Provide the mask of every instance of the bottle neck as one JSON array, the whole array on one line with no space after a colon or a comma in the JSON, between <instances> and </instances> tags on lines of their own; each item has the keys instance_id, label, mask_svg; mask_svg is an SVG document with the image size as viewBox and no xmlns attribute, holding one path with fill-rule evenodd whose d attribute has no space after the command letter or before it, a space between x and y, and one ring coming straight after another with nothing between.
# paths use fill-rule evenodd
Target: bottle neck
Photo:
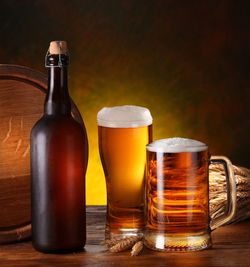
<instances>
[{"instance_id":1,"label":"bottle neck","mask_svg":"<svg viewBox=\"0 0 250 267\"><path fill-rule=\"evenodd\" d=\"M53 67L49 67L48 76L48 90L47 95L45 101L45 114L48 115L70 115L71 113L71 104L69 95L68 91L67 80L67 67L59 67L51 66Z\"/></svg>"}]
</instances>

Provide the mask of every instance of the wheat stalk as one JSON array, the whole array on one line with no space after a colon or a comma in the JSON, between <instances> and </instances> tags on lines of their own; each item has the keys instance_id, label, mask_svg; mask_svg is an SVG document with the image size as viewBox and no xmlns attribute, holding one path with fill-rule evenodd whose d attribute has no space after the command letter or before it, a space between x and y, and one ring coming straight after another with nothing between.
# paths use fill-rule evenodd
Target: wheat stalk
<instances>
[{"instance_id":1,"label":"wheat stalk","mask_svg":"<svg viewBox=\"0 0 250 267\"><path fill-rule=\"evenodd\" d=\"M138 241L137 244L136 242L132 248L131 252L131 256L136 256L140 254L140 253L143 249L144 244L143 241Z\"/></svg>"},{"instance_id":2,"label":"wheat stalk","mask_svg":"<svg viewBox=\"0 0 250 267\"><path fill-rule=\"evenodd\" d=\"M137 241L139 239L132 238L134 239L130 238L124 238L123 240L117 243L113 246L109 248L109 251L113 253L124 251L128 249L132 248Z\"/></svg>"},{"instance_id":3,"label":"wheat stalk","mask_svg":"<svg viewBox=\"0 0 250 267\"><path fill-rule=\"evenodd\" d=\"M213 219L225 213L227 205L227 198L226 187L227 189L225 174L223 166L218 164L214 164L209 167L209 180L210 188L209 186L210 198L210 217ZM237 209L235 217L232 219L231 223L240 221L249 217L250 215L250 170L246 168L237 166L233 166L234 170L235 178L237 193Z\"/></svg>"}]
</instances>

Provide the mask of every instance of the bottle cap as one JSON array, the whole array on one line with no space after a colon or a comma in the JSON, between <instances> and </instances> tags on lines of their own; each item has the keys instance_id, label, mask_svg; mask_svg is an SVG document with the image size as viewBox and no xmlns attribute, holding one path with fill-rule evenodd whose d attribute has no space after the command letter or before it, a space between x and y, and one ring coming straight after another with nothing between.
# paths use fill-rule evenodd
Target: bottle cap
<instances>
[{"instance_id":1,"label":"bottle cap","mask_svg":"<svg viewBox=\"0 0 250 267\"><path fill-rule=\"evenodd\" d=\"M64 67L68 66L69 62L69 56L68 52L67 43L66 41L52 41L51 40L50 45L45 58L45 67Z\"/></svg>"}]
</instances>

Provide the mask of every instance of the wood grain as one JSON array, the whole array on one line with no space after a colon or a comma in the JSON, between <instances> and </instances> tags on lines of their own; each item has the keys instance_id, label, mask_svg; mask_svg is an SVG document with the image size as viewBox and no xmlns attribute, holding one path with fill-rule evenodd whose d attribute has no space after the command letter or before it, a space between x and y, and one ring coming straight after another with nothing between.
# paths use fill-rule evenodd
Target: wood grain
<instances>
[{"instance_id":1,"label":"wood grain","mask_svg":"<svg viewBox=\"0 0 250 267\"><path fill-rule=\"evenodd\" d=\"M30 173L29 144L30 132L35 122L42 116L43 112L44 99L47 86L47 76L35 70L21 66L0 64L0 193L0 243L3 243L30 237L30 226L27 225L30 223ZM72 101L72 113L76 120L83 124L80 114Z\"/></svg>"},{"instance_id":2,"label":"wood grain","mask_svg":"<svg viewBox=\"0 0 250 267\"><path fill-rule=\"evenodd\" d=\"M177 266L184 267L196 267L200 266L205 267L218 267L222 266L229 267L245 267L250 266L250 220L233 225L227 225L216 230L212 233L213 243L213 248L197 252L175 253L156 252L144 248L142 255L135 257L131 257L129 252L113 253L107 252L104 247L97 245L104 239L105 215L105 207L97 206L87 207L87 227L88 231L87 240L87 244L84 251L76 253L56 255L50 254L43 254L34 250L30 241L19 243L0 246L0 266L5 266L12 267L17 266L21 267L28 266L44 266L48 267L59 266L100 266L104 267L117 266L136 266L151 267L166 266L173 267Z\"/></svg>"}]
</instances>

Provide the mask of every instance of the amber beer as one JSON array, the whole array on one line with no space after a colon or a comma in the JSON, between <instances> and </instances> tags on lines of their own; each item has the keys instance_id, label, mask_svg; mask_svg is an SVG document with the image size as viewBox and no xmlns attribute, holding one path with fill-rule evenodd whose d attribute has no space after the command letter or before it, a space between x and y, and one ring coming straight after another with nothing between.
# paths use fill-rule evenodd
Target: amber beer
<instances>
[{"instance_id":1,"label":"amber beer","mask_svg":"<svg viewBox=\"0 0 250 267\"><path fill-rule=\"evenodd\" d=\"M209 205L209 200L208 196L209 190L208 174L209 156L208 148L205 144L195 140L180 138L171 138L155 141L147 146L147 168L146 191L147 198L146 217L147 222L145 234L146 245L151 248L160 250L179 251L204 249L211 245L210 232ZM217 163L224 163L225 159L220 159Z\"/></svg>"},{"instance_id":2,"label":"amber beer","mask_svg":"<svg viewBox=\"0 0 250 267\"><path fill-rule=\"evenodd\" d=\"M107 191L107 216L106 237L118 235L128 235L141 233L144 223L144 217L143 213L144 205L144 183L146 156L146 145L152 141L152 118L148 109L135 106L119 106L121 107L103 108L98 114L99 151L106 179Z\"/></svg>"}]
</instances>

